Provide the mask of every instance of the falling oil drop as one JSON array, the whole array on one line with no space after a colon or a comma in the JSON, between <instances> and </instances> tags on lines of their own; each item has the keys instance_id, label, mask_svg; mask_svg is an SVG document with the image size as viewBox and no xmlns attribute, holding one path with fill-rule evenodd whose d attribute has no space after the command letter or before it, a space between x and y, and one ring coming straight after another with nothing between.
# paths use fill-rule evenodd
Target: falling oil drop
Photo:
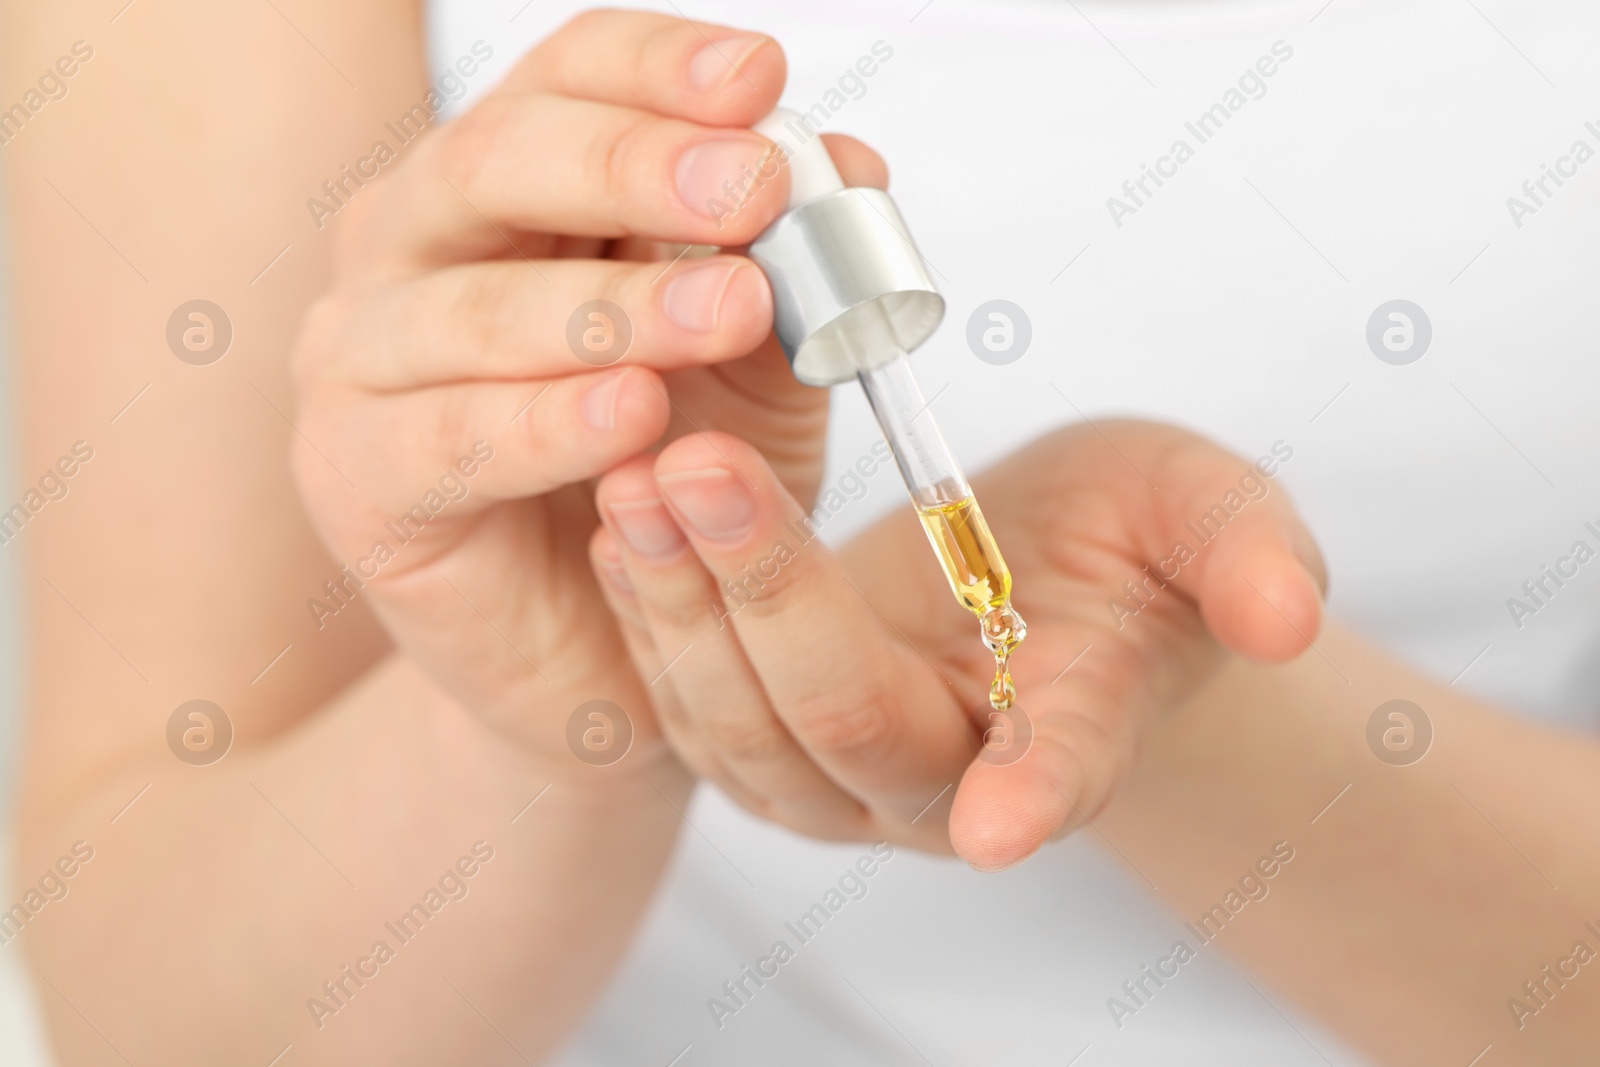
<instances>
[{"instance_id":1,"label":"falling oil drop","mask_svg":"<svg viewBox=\"0 0 1600 1067\"><path fill-rule=\"evenodd\" d=\"M989 698L991 705L995 710L1004 712L1010 709L1015 702L1016 694L1015 688L1007 667L1008 657L996 657L996 671L994 680L991 686Z\"/></svg>"},{"instance_id":2,"label":"falling oil drop","mask_svg":"<svg viewBox=\"0 0 1600 1067\"><path fill-rule=\"evenodd\" d=\"M991 706L997 711L1005 712L1015 704L1016 690L1009 672L1009 656L1026 636L1026 623L1006 599L980 616L980 622L983 641L995 658L995 674L989 696Z\"/></svg>"}]
</instances>

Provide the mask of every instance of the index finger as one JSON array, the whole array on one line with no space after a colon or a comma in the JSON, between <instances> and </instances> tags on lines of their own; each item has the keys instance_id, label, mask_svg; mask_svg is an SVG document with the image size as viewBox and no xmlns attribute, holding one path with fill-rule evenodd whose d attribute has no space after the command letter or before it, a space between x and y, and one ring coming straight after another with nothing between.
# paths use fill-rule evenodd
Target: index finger
<instances>
[{"instance_id":1,"label":"index finger","mask_svg":"<svg viewBox=\"0 0 1600 1067\"><path fill-rule=\"evenodd\" d=\"M786 81L786 60L778 42L763 34L658 13L604 9L582 12L543 42L507 77L506 86L521 91L540 91L645 109L713 126L750 126L775 107Z\"/></svg>"},{"instance_id":2,"label":"index finger","mask_svg":"<svg viewBox=\"0 0 1600 1067\"><path fill-rule=\"evenodd\" d=\"M377 199L352 202L370 214L370 225L357 225L361 243L381 266L392 264L403 272L509 253L542 258L555 253L555 235L607 238L635 236L686 244L736 246L751 241L784 210L789 194L789 173L775 144L752 130L708 127L634 108L549 94L495 94L418 144Z\"/></svg>"}]
</instances>

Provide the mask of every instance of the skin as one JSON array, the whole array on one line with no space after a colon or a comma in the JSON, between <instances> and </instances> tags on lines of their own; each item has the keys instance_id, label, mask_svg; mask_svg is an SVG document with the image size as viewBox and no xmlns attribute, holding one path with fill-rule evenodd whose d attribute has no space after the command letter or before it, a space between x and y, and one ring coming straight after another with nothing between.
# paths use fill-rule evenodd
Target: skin
<instances>
[{"instance_id":1,"label":"skin","mask_svg":"<svg viewBox=\"0 0 1600 1067\"><path fill-rule=\"evenodd\" d=\"M1034 445L1073 462L1014 461L977 484L1034 628L1017 666L1022 692L1061 689L1039 712L1041 743L1006 768L971 761L986 665L908 516L893 516L832 560L818 547L801 558L857 585L865 602L775 597L736 615L724 657L742 656L755 680L738 706L704 700L685 656L655 717L639 674L618 667L668 645L660 619L711 614L692 584L630 608L607 576L621 569L638 595L645 572L608 545L593 506L671 498L659 480L733 464L760 489L761 522L810 498L819 475L823 400L791 384L768 339L758 286L694 339L672 333L656 292L701 263L682 260L655 284L659 241L739 244L782 204L781 176L720 229L664 196L694 129L746 127L782 90L782 52L769 40L739 48L744 78L692 81L703 32L726 44L736 31L640 17L590 16L525 60L475 116L425 135L320 232L306 222L304 199L425 92L417 11L372 2L259 10L173 1L123 12L71 88L5 149L16 247L25 483L82 437L98 456L24 534L31 653L28 746L16 868L26 882L83 838L96 855L21 935L63 1063L268 1061L290 1042L301 1062L470 1063L543 1054L569 1032L614 966L669 855L694 769L736 789L741 762L785 727L785 795L734 794L823 837L892 835L990 867L1012 863L1086 816L1187 916L1209 907L1274 840L1293 840L1299 856L1222 942L1264 978L1385 1063L1461 1064L1493 1042L1485 1062L1579 1063L1594 1045L1600 983L1574 981L1519 1032L1503 1004L1600 914L1595 744L1535 728L1425 680L1332 627L1312 654L1266 668L1227 651L1281 661L1317 632L1318 564L1279 493L1249 511L1171 592L1133 619L1109 660L1086 657L1053 688L1046 680L1105 628L1104 599L1165 552L1171 516L1239 478L1242 462L1174 431L1129 424L1112 430L1130 456L1188 455L1158 507L1094 438L1069 434ZM420 936L319 1030L305 1003L479 840L494 848L438 937ZM303 604L480 439L495 449L456 500L321 629ZM563 333L570 306L597 295L619 302L642 328L624 361L601 372L569 357ZM207 369L176 365L160 330L174 306L200 292L226 306L238 333L230 355ZM1425 705L1437 729L1434 751L1410 769L1378 765L1361 739L1372 706L1398 693ZM44 70L84 30L78 12L10 2L0 32L7 70ZM164 743L171 709L199 695L223 704L238 730L233 752L204 770L176 762ZM605 770L574 761L563 736L571 710L599 697L631 710L635 749ZM837 666L836 693L882 692L882 663L937 710L924 725L888 699L869 705L802 687L823 659ZM713 550L681 527L672 575L703 582L750 560L750 544ZM882 184L882 163L850 141L828 146L851 181ZM604 380L616 386L612 428L584 438L584 397ZM959 776L953 807L915 822L913 804ZM875 773L850 760L863 736L902 757ZM855 662L815 635L833 630L878 644ZM1096 520L1065 536L1056 524L1093 498ZM1082 484L1036 483L1027 470L1081 470ZM931 660L959 694L935 699ZM597 56L627 77L591 83ZM771 650L809 646L796 671ZM293 240L285 259L252 283L275 249ZM1095 544L1091 567L1062 547Z\"/></svg>"}]
</instances>

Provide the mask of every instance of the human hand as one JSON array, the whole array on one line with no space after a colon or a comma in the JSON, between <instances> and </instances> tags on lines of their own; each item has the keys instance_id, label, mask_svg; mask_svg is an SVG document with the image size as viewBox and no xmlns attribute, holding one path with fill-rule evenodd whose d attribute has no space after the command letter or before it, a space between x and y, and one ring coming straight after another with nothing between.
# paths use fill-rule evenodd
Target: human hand
<instances>
[{"instance_id":1,"label":"human hand","mask_svg":"<svg viewBox=\"0 0 1600 1067\"><path fill-rule=\"evenodd\" d=\"M987 697L993 665L972 616L958 608L910 510L900 509L836 555L804 535L803 512L753 448L726 435L686 436L655 457L635 457L602 479L596 497L607 525L594 534L590 556L642 675L653 678L659 725L686 763L755 813L815 837L886 839L957 854L983 870L1020 863L1045 841L1092 818L1107 803L1165 709L1183 701L1231 651L1261 662L1285 662L1305 649L1318 632L1325 575L1319 552L1286 499L1257 468L1184 430L1130 421L1066 428L1040 439L976 480L978 497L1015 578L1013 601L1028 623L1028 636L1011 661L1022 711L1002 724L1013 747L996 749L981 743L993 723ZM1222 505L1225 531L1203 545L1186 525L1211 511ZM720 608L725 581L747 591L748 600Z\"/></svg>"},{"instance_id":2,"label":"human hand","mask_svg":"<svg viewBox=\"0 0 1600 1067\"><path fill-rule=\"evenodd\" d=\"M596 519L584 481L692 426L729 429L761 448L788 489L805 499L819 476L827 395L795 384L771 335L771 291L755 264L736 254L658 263L664 243L741 246L762 231L786 204L788 175L767 161L764 182L730 215L707 207L748 169L761 170L773 145L746 128L773 108L786 78L783 54L769 38L651 13L595 12L580 16L535 49L498 88L462 118L427 132L389 174L351 201L342 217L335 285L307 316L294 360L300 411L293 466L310 511L334 555L348 564L333 593L368 598L398 644L456 698L532 749L568 763L564 719L578 699L609 698L629 709L648 707L590 575L582 554ZM592 324L579 309L600 298L620 307L633 335L625 352L596 355L570 339ZM883 184L885 173L875 154L847 138L828 143L843 171L859 184ZM659 750L647 715L635 723L642 766Z\"/></svg>"}]
</instances>

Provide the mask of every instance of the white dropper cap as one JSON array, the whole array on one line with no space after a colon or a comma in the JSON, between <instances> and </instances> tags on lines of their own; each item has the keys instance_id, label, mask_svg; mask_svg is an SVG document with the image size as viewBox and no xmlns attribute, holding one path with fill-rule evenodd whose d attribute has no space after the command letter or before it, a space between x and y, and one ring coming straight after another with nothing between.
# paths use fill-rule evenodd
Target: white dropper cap
<instances>
[{"instance_id":1,"label":"white dropper cap","mask_svg":"<svg viewBox=\"0 0 1600 1067\"><path fill-rule=\"evenodd\" d=\"M754 130L777 144L790 173L791 189L788 205L791 209L823 195L846 188L820 136L799 113L779 107L755 125Z\"/></svg>"}]
</instances>

